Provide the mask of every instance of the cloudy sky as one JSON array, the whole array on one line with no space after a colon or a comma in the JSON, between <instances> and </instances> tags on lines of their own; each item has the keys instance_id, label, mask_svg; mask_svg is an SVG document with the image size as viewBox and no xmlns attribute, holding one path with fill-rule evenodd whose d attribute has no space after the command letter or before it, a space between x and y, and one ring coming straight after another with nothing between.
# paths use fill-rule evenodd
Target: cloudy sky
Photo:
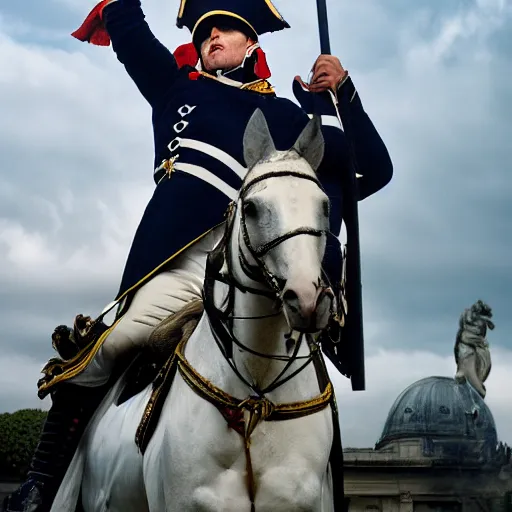
<instances>
[{"instance_id":1,"label":"cloudy sky","mask_svg":"<svg viewBox=\"0 0 512 512\"><path fill-rule=\"evenodd\" d=\"M395 176L388 188L363 202L360 207L367 353L367 391L354 393L346 380L341 383L340 402L345 446L372 446L379 436L388 410L399 392L419 378L434 375L454 375L453 346L460 312L481 297L493 307L497 329L488 336L492 346L493 370L487 382L487 401L493 412L501 439L512 444L512 231L510 225L512 186L512 146L509 142L512 113L512 37L512 7L509 0L363 0L356 2L328 1L333 51L350 71L366 109L386 143L394 162ZM70 323L78 312L95 315L115 296L132 236L153 189L151 111L110 50L80 43L70 37L96 0L3 0L0 6L0 316L0 411L50 405L37 399L36 386L40 368L52 354L50 336L56 324ZM280 95L290 96L293 75L306 77L318 53L315 0L275 0L293 29L262 38ZM144 0L148 20L157 36L172 49L188 39L187 33L174 27L179 0Z\"/></svg>"}]
</instances>

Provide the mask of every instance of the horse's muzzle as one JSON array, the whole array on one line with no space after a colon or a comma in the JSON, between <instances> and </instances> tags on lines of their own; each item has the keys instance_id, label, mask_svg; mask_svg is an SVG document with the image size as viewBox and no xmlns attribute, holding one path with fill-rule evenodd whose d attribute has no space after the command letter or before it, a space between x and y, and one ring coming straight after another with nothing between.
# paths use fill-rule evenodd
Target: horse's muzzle
<instances>
[{"instance_id":1,"label":"horse's muzzle","mask_svg":"<svg viewBox=\"0 0 512 512\"><path fill-rule=\"evenodd\" d=\"M321 331L327 326L333 303L334 295L331 289L311 283L309 286L285 286L282 297L283 305L290 329L309 333Z\"/></svg>"}]
</instances>

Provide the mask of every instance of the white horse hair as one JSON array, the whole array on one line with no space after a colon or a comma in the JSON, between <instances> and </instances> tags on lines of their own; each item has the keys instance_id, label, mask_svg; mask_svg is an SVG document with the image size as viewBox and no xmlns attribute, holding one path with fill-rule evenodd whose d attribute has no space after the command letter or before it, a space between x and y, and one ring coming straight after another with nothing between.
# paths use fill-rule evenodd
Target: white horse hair
<instances>
[{"instance_id":1,"label":"white horse hair","mask_svg":"<svg viewBox=\"0 0 512 512\"><path fill-rule=\"evenodd\" d=\"M69 487L81 483L82 505L85 512L288 512L292 511L329 512L334 510L329 458L333 439L333 419L330 405L313 414L288 420L259 422L249 438L252 475L248 474L247 452L243 437L229 426L217 408L197 394L177 373L163 407L158 424L144 454L140 453L134 442L137 428L152 390L151 386L120 406L115 404L122 382L118 383L91 422L54 504L52 512L77 498L76 488L72 493ZM233 397L243 400L268 386L280 375L291 355L296 355L283 377L291 376L311 353L306 341L297 346L298 331L318 331L326 326L332 305L332 295L322 285L322 264L329 225L329 201L316 180L316 171L323 157L324 144L319 119L311 119L291 151L277 152L262 112L256 111L248 125L244 139L245 160L249 170L240 197L232 209L228 223L232 228L225 242L229 248L223 271L228 272L240 288L233 288L232 333L247 350L234 346L231 362L240 375L235 373L217 344L206 310L186 345L184 354L191 366L208 381ZM311 363L290 379L265 395L274 404L308 401L322 394L314 367ZM279 283L279 301L266 293L275 291L267 281L248 277L247 264L252 268L263 268L263 274ZM228 285L217 281L214 290L216 308L224 307ZM244 286L262 293L242 292ZM259 356L254 352L279 357L274 359ZM241 252L245 259L245 265L239 261Z\"/></svg>"}]
</instances>

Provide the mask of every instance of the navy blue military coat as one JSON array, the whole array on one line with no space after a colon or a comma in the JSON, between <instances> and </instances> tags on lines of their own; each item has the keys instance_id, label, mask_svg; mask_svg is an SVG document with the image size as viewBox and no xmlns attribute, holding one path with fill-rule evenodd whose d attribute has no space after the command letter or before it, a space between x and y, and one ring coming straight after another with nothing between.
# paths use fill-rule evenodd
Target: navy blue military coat
<instances>
[{"instance_id":1,"label":"navy blue military coat","mask_svg":"<svg viewBox=\"0 0 512 512\"><path fill-rule=\"evenodd\" d=\"M243 155L243 137L248 121L256 109L261 109L266 118L277 149L291 149L313 112L323 115L326 146L324 159L318 171L318 176L331 200L331 230L337 235L341 230L343 197L342 175L349 171L349 155L344 133L337 122L336 111L328 93L321 95L307 93L296 81L294 92L301 106L287 99L230 86L210 78L191 79L192 67L186 66L179 68L172 53L155 38L145 21L139 0L120 0L107 6L103 13L105 25L118 58L152 108L155 153L154 166L155 190L137 230L128 258L117 298L122 298L136 288L185 247L223 220L226 208L241 184L245 171ZM358 190L360 200L386 186L392 175L392 166L386 147L363 108L352 81L348 78L337 93L350 96L352 111L352 126L359 170ZM177 156L174 173L167 174L162 163Z\"/></svg>"}]
</instances>

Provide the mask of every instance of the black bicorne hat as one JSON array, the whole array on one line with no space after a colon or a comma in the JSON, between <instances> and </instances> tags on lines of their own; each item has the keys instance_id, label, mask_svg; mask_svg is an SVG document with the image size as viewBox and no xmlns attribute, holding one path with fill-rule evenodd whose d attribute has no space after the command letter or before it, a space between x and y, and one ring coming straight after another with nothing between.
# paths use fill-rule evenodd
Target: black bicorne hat
<instances>
[{"instance_id":1,"label":"black bicorne hat","mask_svg":"<svg viewBox=\"0 0 512 512\"><path fill-rule=\"evenodd\" d=\"M177 19L177 26L181 28L186 27L191 31L194 42L199 44L209 35L209 31L214 25L223 24L219 17L224 17L224 23L240 30L256 40L263 34L282 30L290 27L270 0L181 0L180 8Z\"/></svg>"}]
</instances>

